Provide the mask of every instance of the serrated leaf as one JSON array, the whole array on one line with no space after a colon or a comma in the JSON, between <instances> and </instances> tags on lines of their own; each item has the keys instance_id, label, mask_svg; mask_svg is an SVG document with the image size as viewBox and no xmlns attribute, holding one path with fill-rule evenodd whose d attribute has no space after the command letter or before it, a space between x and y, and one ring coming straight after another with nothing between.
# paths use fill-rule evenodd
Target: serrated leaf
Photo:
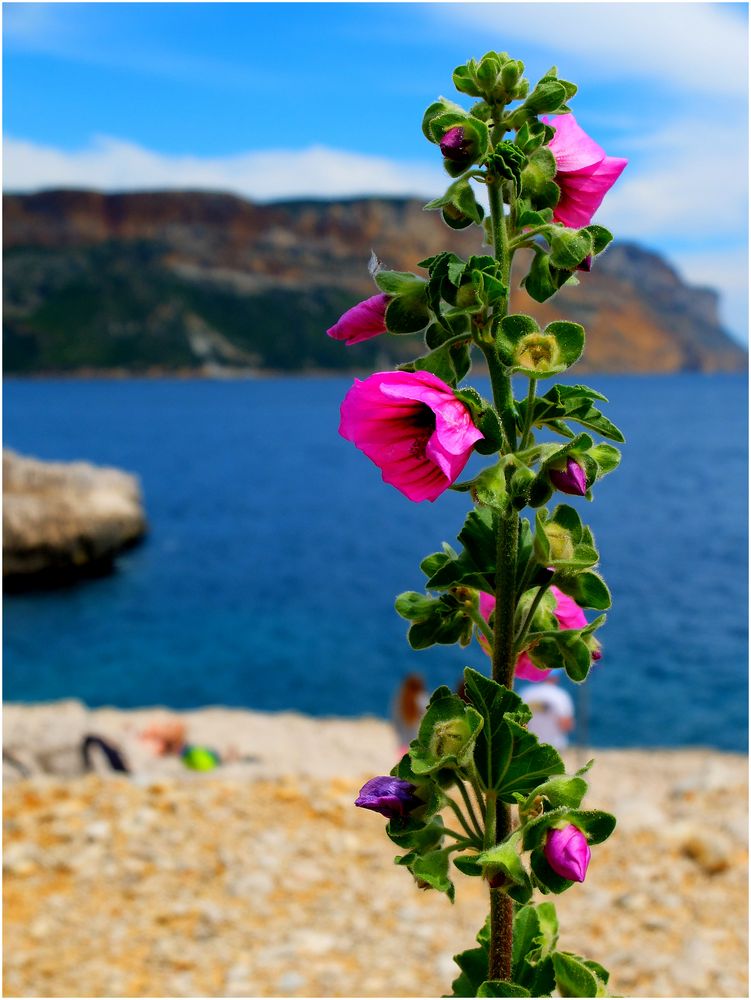
<instances>
[{"instance_id":1,"label":"serrated leaf","mask_svg":"<svg viewBox=\"0 0 751 1000\"><path fill-rule=\"evenodd\" d=\"M562 952L555 952L552 957L558 989L562 997L596 997L598 993L598 979L594 972L585 966L582 960L570 953Z\"/></svg>"},{"instance_id":2,"label":"serrated leaf","mask_svg":"<svg viewBox=\"0 0 751 1000\"><path fill-rule=\"evenodd\" d=\"M479 988L477 993L477 997L528 997L532 995L524 988L505 980L489 980L482 983Z\"/></svg>"}]
</instances>

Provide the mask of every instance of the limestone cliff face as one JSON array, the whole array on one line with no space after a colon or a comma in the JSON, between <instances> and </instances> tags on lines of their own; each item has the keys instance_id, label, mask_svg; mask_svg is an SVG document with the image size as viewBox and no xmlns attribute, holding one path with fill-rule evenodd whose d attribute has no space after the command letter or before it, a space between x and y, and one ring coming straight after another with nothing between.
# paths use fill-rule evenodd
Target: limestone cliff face
<instances>
[{"instance_id":1,"label":"limestone cliff face","mask_svg":"<svg viewBox=\"0 0 751 1000\"><path fill-rule=\"evenodd\" d=\"M352 302L375 291L365 268L372 249L391 269L416 271L418 261L444 247L465 256L480 251L480 229L452 232L415 200L302 201L260 206L226 194L175 192L108 195L87 191L52 191L4 198L6 366L9 371L70 370L83 368L191 368L208 364L294 370L369 365L378 352L389 363L414 354L410 338L385 338L349 351L327 341L323 332ZM744 369L747 355L720 326L715 291L687 286L664 259L633 244L617 242L575 288L566 288L544 306L530 301L523 291L514 290L513 308L546 321L560 317L578 320L588 328L586 369L619 372L726 371Z\"/></svg>"}]
</instances>

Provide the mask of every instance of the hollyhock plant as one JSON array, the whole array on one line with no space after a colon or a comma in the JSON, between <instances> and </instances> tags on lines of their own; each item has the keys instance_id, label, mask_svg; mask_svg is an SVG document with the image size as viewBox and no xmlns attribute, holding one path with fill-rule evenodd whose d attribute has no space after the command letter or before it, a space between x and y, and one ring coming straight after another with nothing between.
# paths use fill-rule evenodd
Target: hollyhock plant
<instances>
[{"instance_id":1,"label":"hollyhock plant","mask_svg":"<svg viewBox=\"0 0 751 1000\"><path fill-rule=\"evenodd\" d=\"M392 297L382 292L359 303L345 312L335 324L327 330L328 336L336 340L342 341L348 346L362 342L387 332L385 322L385 312Z\"/></svg>"},{"instance_id":2,"label":"hollyhock plant","mask_svg":"<svg viewBox=\"0 0 751 1000\"><path fill-rule=\"evenodd\" d=\"M358 797L355 801L356 806L377 812L392 820L398 817L404 817L417 807L425 804L413 794L417 788L409 782L390 776L378 776L367 781L360 790Z\"/></svg>"},{"instance_id":3,"label":"hollyhock plant","mask_svg":"<svg viewBox=\"0 0 751 1000\"><path fill-rule=\"evenodd\" d=\"M454 69L456 90L474 100L469 109L442 97L426 108L421 127L452 180L444 194L425 205L453 229L477 227L477 250L464 259L455 248L432 253L416 265L424 274L389 270L374 253L369 270L380 295L353 308L328 333L350 344L382 331L384 299L389 294L389 332L421 337L400 368L355 381L341 404L340 434L360 448L382 471L382 477L412 501L433 500L451 487L468 507L456 549L445 541L420 561L425 590L400 593L394 608L408 623L407 639L413 651L457 643L469 655L474 634L490 659L485 670L466 666L457 694L444 684L433 692L415 734L389 775L371 778L355 802L390 819L385 832L401 853L394 859L419 887L455 896L454 870L482 880L489 894L489 913L474 946L455 956L460 972L447 996L608 996L608 972L600 964L558 947L558 922L552 902L534 902L534 894L562 893L586 877L591 848L611 835L616 819L600 809L583 807L588 766L570 775L557 748L529 727L532 711L514 689L516 678L540 682L555 668L582 684L601 652L596 633L612 600L601 573L593 532L572 505L545 508L554 491L589 497L620 461L619 449L592 436L623 442L621 431L596 407L605 396L569 378L538 395L540 382L564 372L580 359L586 340L582 324L555 318L541 331L536 318L512 311L517 251L531 251L522 284L532 301L546 302L609 245L613 234L589 221L626 163L608 155L577 126L568 106L578 89L552 69L534 86L523 76L524 64L503 52L491 52ZM463 380L478 359L489 379L492 400ZM565 450L537 438L539 430L568 438ZM457 482L473 452L478 470ZM516 393L515 377L530 382ZM540 115L556 116L547 127Z\"/></svg>"},{"instance_id":4,"label":"hollyhock plant","mask_svg":"<svg viewBox=\"0 0 751 1000\"><path fill-rule=\"evenodd\" d=\"M578 124L573 114L565 114L550 120L546 118L541 119L555 129L555 134L548 146L556 161L556 171L555 181L561 189L560 199L554 210L554 218L568 227L577 228L588 226L607 193L615 183L626 166L628 161L622 158L609 156Z\"/></svg>"},{"instance_id":5,"label":"hollyhock plant","mask_svg":"<svg viewBox=\"0 0 751 1000\"><path fill-rule=\"evenodd\" d=\"M584 882L591 855L590 847L584 834L572 823L561 829L555 828L550 830L547 835L544 848L545 857L553 870L564 878L577 882Z\"/></svg>"},{"instance_id":6,"label":"hollyhock plant","mask_svg":"<svg viewBox=\"0 0 751 1000\"><path fill-rule=\"evenodd\" d=\"M578 629L586 627L588 623L583 611L575 601L555 586L548 588L555 599L554 614L562 629ZM519 679L536 682L543 681L551 672L552 668L544 669L535 665L526 651L522 651L517 657L515 665L515 676ZM483 617L488 620L496 605L495 597L485 592L481 592L479 598L479 609ZM485 652L491 654L490 646L485 638L479 633L478 639ZM601 654L598 648L596 656L593 651L593 659L601 659Z\"/></svg>"},{"instance_id":7,"label":"hollyhock plant","mask_svg":"<svg viewBox=\"0 0 751 1000\"><path fill-rule=\"evenodd\" d=\"M341 404L340 434L359 448L381 469L383 480L399 490L412 501L434 500L456 481L466 464L475 443L484 436L473 423L469 409L457 399L450 387L438 377L426 371L404 372L378 372L363 381L356 380Z\"/></svg>"},{"instance_id":8,"label":"hollyhock plant","mask_svg":"<svg viewBox=\"0 0 751 1000\"><path fill-rule=\"evenodd\" d=\"M566 461L566 465L564 469L549 468L548 473L551 482L557 490L569 495L585 496L587 492L586 474L584 469L576 460L569 456Z\"/></svg>"}]
</instances>

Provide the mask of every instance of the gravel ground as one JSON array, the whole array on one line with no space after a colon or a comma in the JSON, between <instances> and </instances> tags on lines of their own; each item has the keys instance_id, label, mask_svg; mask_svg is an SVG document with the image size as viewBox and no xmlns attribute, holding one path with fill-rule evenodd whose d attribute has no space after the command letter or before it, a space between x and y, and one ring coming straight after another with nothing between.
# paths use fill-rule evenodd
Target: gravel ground
<instances>
[{"instance_id":1,"label":"gravel ground","mask_svg":"<svg viewBox=\"0 0 751 1000\"><path fill-rule=\"evenodd\" d=\"M417 889L408 873L392 864L396 849L383 835L381 818L351 806L362 780L391 766L389 727L374 720L346 723L273 716L263 734L269 759L273 740L295 743L296 730L317 734L301 766L287 760L287 775L271 777L264 764L231 765L209 774L140 774L134 777L40 775L6 783L4 795L4 995L9 996L309 996L441 996L457 973L450 956L471 945L487 909L483 884L457 874L457 902ZM620 819L614 836L594 851L587 881L557 899L564 948L593 957L611 969L613 993L634 996L747 996L747 773L745 757L699 750L598 752L586 804L612 809ZM359 727L364 737L358 756L347 755L341 727ZM315 777L315 745L326 762ZM339 746L339 776L332 776L335 746Z\"/></svg>"}]
</instances>

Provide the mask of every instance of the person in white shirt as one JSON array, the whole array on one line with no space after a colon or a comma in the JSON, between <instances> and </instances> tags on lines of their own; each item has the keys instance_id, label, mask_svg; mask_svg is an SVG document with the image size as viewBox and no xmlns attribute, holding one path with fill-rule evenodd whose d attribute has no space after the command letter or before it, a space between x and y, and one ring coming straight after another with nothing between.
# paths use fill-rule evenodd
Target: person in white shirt
<instances>
[{"instance_id":1,"label":"person in white shirt","mask_svg":"<svg viewBox=\"0 0 751 1000\"><path fill-rule=\"evenodd\" d=\"M526 702L532 712L532 718L527 726L528 730L536 735L541 742L547 743L560 750L568 746L568 734L574 727L574 704L568 692L557 686L557 678L554 672L544 681L528 685L518 691L519 696Z\"/></svg>"}]
</instances>

